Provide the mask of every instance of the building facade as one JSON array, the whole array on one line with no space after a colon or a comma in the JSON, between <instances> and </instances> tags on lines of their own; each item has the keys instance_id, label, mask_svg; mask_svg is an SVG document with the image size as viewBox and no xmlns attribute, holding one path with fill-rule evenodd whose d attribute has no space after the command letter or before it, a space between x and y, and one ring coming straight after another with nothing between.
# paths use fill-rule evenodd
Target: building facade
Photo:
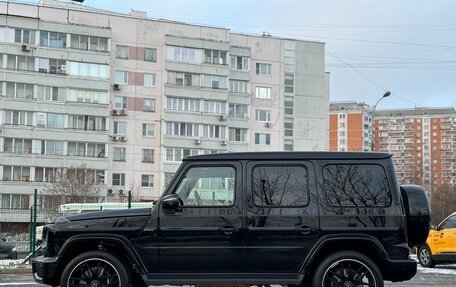
<instances>
[{"instance_id":1,"label":"building facade","mask_svg":"<svg viewBox=\"0 0 456 287\"><path fill-rule=\"evenodd\" d=\"M44 0L38 5L0 2L0 95L0 154L0 190L2 211L26 210L30 206L32 190L38 189L41 205L47 206L45 186L55 180L55 174L61 169L69 170L76 175L81 173L80 166L84 166L95 180L102 185L102 195L112 199L131 191L136 196L150 200L157 199L185 156L200 154L233 151L309 150L327 150L328 136L329 75L324 71L324 43L260 36L252 36L232 33L227 29L148 19L146 13L133 11L128 15L93 9L73 3Z\"/></svg>"},{"instance_id":2,"label":"building facade","mask_svg":"<svg viewBox=\"0 0 456 287\"><path fill-rule=\"evenodd\" d=\"M374 148L376 151L389 152L393 154L398 178L401 183L411 183L424 185L430 192L441 185L456 185L456 160L454 156L456 152L456 112L454 108L418 108L416 109L401 109L376 111L374 120L375 136Z\"/></svg>"},{"instance_id":3,"label":"building facade","mask_svg":"<svg viewBox=\"0 0 456 287\"><path fill-rule=\"evenodd\" d=\"M372 136L371 113L371 107L363 103L351 102L331 102L330 107L329 142L329 151L368 151L372 150Z\"/></svg>"}]
</instances>

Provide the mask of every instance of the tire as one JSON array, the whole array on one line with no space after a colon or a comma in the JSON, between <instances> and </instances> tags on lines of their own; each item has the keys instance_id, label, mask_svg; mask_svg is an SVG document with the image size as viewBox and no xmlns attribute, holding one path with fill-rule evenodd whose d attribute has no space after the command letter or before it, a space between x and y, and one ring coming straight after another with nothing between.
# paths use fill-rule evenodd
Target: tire
<instances>
[{"instance_id":1,"label":"tire","mask_svg":"<svg viewBox=\"0 0 456 287\"><path fill-rule=\"evenodd\" d=\"M433 259L432 256L432 254L428 246L426 245L420 247L417 254L418 260L420 264L422 267L431 268L435 267L436 263Z\"/></svg>"},{"instance_id":2,"label":"tire","mask_svg":"<svg viewBox=\"0 0 456 287\"><path fill-rule=\"evenodd\" d=\"M332 254L321 262L315 272L312 286L316 287L353 286L384 287L383 277L379 268L371 259L361 253L350 251L343 251Z\"/></svg>"},{"instance_id":3,"label":"tire","mask_svg":"<svg viewBox=\"0 0 456 287\"><path fill-rule=\"evenodd\" d=\"M130 286L129 273L125 267L123 262L113 255L109 253L100 251L89 251L79 255L70 261L65 268L60 279L60 287L79 286L87 285L93 287L113 286L122 287L126 287Z\"/></svg>"}]
</instances>

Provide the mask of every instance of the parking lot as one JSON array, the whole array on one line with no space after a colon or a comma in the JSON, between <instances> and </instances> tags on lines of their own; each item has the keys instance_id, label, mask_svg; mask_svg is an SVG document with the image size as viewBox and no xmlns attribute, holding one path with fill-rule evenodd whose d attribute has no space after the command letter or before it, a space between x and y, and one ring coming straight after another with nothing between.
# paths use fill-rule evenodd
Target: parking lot
<instances>
[{"instance_id":1,"label":"parking lot","mask_svg":"<svg viewBox=\"0 0 456 287\"><path fill-rule=\"evenodd\" d=\"M407 282L402 282L396 283L386 282L385 286L392 286L397 287L402 286L439 287L456 286L456 265L444 265L437 268L428 269L419 267L418 273L416 275L413 279ZM44 286L46 285L36 284L33 279L32 274L28 273L12 274L0 274L0 286L22 286L27 287Z\"/></svg>"}]
</instances>

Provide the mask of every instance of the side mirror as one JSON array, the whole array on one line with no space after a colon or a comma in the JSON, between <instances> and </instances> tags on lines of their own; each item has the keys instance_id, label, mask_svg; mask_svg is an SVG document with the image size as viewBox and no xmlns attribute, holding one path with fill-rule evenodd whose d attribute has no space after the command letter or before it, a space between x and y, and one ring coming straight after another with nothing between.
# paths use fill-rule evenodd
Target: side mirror
<instances>
[{"instance_id":1,"label":"side mirror","mask_svg":"<svg viewBox=\"0 0 456 287\"><path fill-rule=\"evenodd\" d=\"M436 226L432 224L430 227L432 230L437 230L437 226Z\"/></svg>"},{"instance_id":2,"label":"side mirror","mask_svg":"<svg viewBox=\"0 0 456 287\"><path fill-rule=\"evenodd\" d=\"M177 194L168 194L168 195L164 196L161 202L162 206L164 212L168 214L169 213L173 213L176 211L180 211L180 207L179 209L180 204L180 200Z\"/></svg>"}]
</instances>

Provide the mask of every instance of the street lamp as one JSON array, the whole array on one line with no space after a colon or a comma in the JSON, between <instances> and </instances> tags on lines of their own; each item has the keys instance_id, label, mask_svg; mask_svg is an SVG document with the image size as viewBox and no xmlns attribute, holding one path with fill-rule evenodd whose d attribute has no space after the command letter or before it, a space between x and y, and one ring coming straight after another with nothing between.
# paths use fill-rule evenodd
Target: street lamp
<instances>
[{"instance_id":1,"label":"street lamp","mask_svg":"<svg viewBox=\"0 0 456 287\"><path fill-rule=\"evenodd\" d=\"M374 151L374 121L375 111L377 106L382 99L390 96L391 94L391 92L390 91L386 91L383 96L379 99L373 107L372 109L371 120L371 151Z\"/></svg>"}]
</instances>

